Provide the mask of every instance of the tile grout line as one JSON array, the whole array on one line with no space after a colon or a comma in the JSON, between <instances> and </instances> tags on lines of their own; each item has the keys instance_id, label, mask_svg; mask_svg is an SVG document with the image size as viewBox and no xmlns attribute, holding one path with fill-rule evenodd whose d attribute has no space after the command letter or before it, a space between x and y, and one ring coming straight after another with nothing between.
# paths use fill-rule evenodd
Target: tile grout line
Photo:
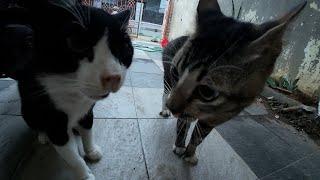
<instances>
[{"instance_id":1,"label":"tile grout line","mask_svg":"<svg viewBox=\"0 0 320 180\"><path fill-rule=\"evenodd\" d=\"M218 131L216 128L212 129L216 132L214 133L217 133L224 142L231 148L233 152L239 159L239 160L243 162L244 164L248 169L249 170L251 171L249 172L252 172L254 176L258 179L259 179L257 175L251 168L247 163L235 150L223 137Z\"/></svg>"},{"instance_id":2,"label":"tile grout line","mask_svg":"<svg viewBox=\"0 0 320 180\"><path fill-rule=\"evenodd\" d=\"M149 180L150 178L149 172L148 169L147 162L144 149L143 146L141 131L139 121L138 115L136 107L135 97L134 94L133 87L132 85L131 88L132 92L133 98L132 96L134 105L136 115L136 119L135 119L137 123L139 135L140 142L140 146L142 150L142 154L143 156L144 162L147 178ZM131 72L130 74L130 79L131 81ZM132 84L132 83L130 80L131 86Z\"/></svg>"},{"instance_id":3,"label":"tile grout line","mask_svg":"<svg viewBox=\"0 0 320 180\"><path fill-rule=\"evenodd\" d=\"M268 177L269 176L270 176L285 169L286 168L298 163L299 162L311 156L317 152L313 152L309 154L293 162L292 162L285 166L279 169L264 176L260 178L259 179L261 180Z\"/></svg>"}]
</instances>

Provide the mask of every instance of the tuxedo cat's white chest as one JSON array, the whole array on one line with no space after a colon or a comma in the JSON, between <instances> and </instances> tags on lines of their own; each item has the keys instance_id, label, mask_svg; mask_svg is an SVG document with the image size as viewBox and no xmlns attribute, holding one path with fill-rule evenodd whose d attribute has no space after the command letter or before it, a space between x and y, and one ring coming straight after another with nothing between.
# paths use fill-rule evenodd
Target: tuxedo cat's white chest
<instances>
[{"instance_id":1,"label":"tuxedo cat's white chest","mask_svg":"<svg viewBox=\"0 0 320 180\"><path fill-rule=\"evenodd\" d=\"M82 94L78 87L75 86L64 77L62 76L46 76L39 78L40 83L44 86L46 92L49 96L56 108L57 109L67 114L68 118L68 126L71 128L75 126L79 120L85 116L89 111L95 102Z\"/></svg>"}]
</instances>

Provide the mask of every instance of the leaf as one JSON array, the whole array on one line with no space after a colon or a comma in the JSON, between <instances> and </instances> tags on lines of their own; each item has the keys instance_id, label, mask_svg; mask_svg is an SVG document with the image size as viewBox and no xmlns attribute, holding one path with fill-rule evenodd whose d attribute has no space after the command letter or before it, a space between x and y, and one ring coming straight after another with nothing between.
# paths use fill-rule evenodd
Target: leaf
<instances>
[{"instance_id":1,"label":"leaf","mask_svg":"<svg viewBox=\"0 0 320 180\"><path fill-rule=\"evenodd\" d=\"M290 88L290 83L287 78L281 77L280 80L280 87L288 90L289 86Z\"/></svg>"},{"instance_id":2,"label":"leaf","mask_svg":"<svg viewBox=\"0 0 320 180\"><path fill-rule=\"evenodd\" d=\"M278 87L277 86L276 80L275 82L270 76L267 80L267 83L270 87L274 88Z\"/></svg>"}]
</instances>

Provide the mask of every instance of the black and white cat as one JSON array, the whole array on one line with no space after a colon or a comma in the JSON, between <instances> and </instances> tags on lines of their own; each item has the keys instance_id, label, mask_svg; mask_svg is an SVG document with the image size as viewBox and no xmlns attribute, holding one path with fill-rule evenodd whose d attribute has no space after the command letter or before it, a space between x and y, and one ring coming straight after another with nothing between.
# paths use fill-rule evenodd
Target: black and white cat
<instances>
[{"instance_id":1,"label":"black and white cat","mask_svg":"<svg viewBox=\"0 0 320 180\"><path fill-rule=\"evenodd\" d=\"M23 68L22 72L17 77L22 106L21 109L23 117L29 127L39 132L39 140L43 141L47 139L66 162L72 167L78 179L94 180L94 176L79 153L75 136L78 132L82 139L84 151L87 158L94 161L98 160L102 157L101 150L94 142L92 133L93 117L93 109L95 102L107 97L111 93L117 92L124 82L126 71L131 64L133 56L133 49L130 38L126 31L130 15L129 10L112 16L101 9L85 6L78 4L62 4L42 1L31 9L24 15L30 19L28 23L32 28L34 36L32 58Z\"/></svg>"}]
</instances>

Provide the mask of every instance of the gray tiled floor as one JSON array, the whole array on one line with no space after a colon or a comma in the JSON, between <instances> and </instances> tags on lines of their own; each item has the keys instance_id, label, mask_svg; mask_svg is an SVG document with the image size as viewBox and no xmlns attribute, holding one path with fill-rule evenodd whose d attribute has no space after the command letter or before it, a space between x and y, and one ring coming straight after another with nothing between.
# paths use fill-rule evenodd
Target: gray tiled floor
<instances>
[{"instance_id":1,"label":"gray tiled floor","mask_svg":"<svg viewBox=\"0 0 320 180\"><path fill-rule=\"evenodd\" d=\"M172 146L175 135L175 119L161 119L158 114L161 109L162 99L162 77L161 64L159 60L159 54L153 54L152 57L157 57L156 61L152 61L147 54L142 51L136 50L135 59L132 66L128 72L124 85L119 92L96 104L94 111L95 116L94 131L96 141L102 148L104 156L100 162L90 165L95 175L97 180L114 179L207 179L226 180L230 179L249 180L263 177L267 179L300 179L307 178L316 179L320 177L319 149L313 143L304 139L299 139L298 135L271 120L267 122L266 109L260 104L252 105L238 117L220 126L209 135L198 149L199 161L198 165L193 167L186 164L172 153ZM21 117L12 115L19 115L19 99L14 82L0 83L0 114L12 114L8 116L0 115L0 130L5 128L9 131L0 136L1 148L5 146L8 138L21 140L14 146L9 144L11 149L7 152L15 153L23 147L31 152L23 158L16 170L11 168L8 173L1 176L2 171L0 168L0 179L6 179L15 171L15 180L32 180L49 179L70 180L74 177L65 163L50 146L44 146L33 142L31 135L25 136L31 133L22 121ZM9 158L13 155L2 153L0 149L0 163L5 163L7 159L3 158L5 154ZM13 122L19 122L24 129L17 128ZM27 142L22 136L30 137ZM16 129L22 132L17 133L11 129Z\"/></svg>"}]
</instances>

